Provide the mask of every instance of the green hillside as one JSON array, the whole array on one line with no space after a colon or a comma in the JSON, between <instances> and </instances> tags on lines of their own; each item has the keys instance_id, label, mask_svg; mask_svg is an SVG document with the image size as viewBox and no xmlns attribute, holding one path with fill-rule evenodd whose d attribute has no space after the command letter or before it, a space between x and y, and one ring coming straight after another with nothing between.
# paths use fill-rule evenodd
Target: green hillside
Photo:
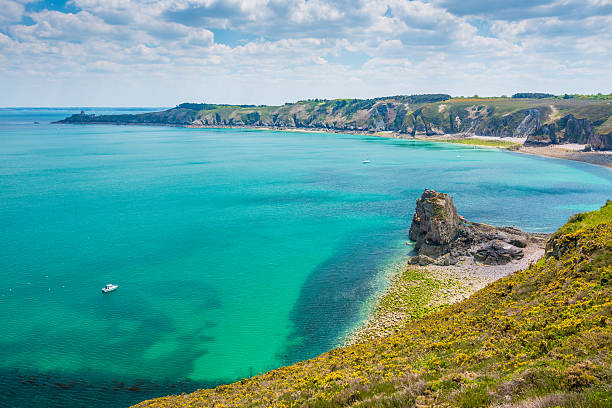
<instances>
[{"instance_id":1,"label":"green hillside","mask_svg":"<svg viewBox=\"0 0 612 408\"><path fill-rule=\"evenodd\" d=\"M557 97L519 98L454 98L446 94L426 94L422 95L403 95L366 99L307 100L276 106L232 105L201 103L184 103L166 111L129 115L90 115L82 113L70 116L58 123L86 124L92 123L135 124L150 124L200 127L241 126L287 128L324 129L340 131L374 132L387 131L414 137L418 134L433 135L462 133L460 134L526 138L528 143L539 145L566 143L590 144L594 149L612 149L612 100L606 96L570 96L566 99Z\"/></svg>"},{"instance_id":2,"label":"green hillside","mask_svg":"<svg viewBox=\"0 0 612 408\"><path fill-rule=\"evenodd\" d=\"M460 407L512 406L531 407L611 407L612 400L612 202L608 202L601 210L574 216L547 243L547 255L529 268L497 281L465 300L407 325L394 335L331 351L316 358L227 385L179 396L171 396L141 403L139 407L407 407L413 406Z\"/></svg>"}]
</instances>

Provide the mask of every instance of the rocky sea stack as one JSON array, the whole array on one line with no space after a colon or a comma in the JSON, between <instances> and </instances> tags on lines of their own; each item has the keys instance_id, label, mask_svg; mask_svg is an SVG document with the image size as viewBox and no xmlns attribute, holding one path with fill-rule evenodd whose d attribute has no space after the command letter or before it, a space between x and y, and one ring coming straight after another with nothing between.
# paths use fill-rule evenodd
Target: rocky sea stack
<instances>
[{"instance_id":1,"label":"rocky sea stack","mask_svg":"<svg viewBox=\"0 0 612 408\"><path fill-rule=\"evenodd\" d=\"M497 227L479 223L471 223L457 213L453 200L449 195L432 190L426 189L418 200L409 233L410 240L415 241L415 249L419 255L412 258L409 263L423 265L431 264L444 265L452 265L467 257L473 257L476 262L492 265L502 265L523 258L524 254L522 248L526 247L529 242L541 242L547 238L545 234L530 234L512 227Z\"/></svg>"},{"instance_id":2,"label":"rocky sea stack","mask_svg":"<svg viewBox=\"0 0 612 408\"><path fill-rule=\"evenodd\" d=\"M411 240L416 241L415 248L420 255L436 258L447 253L451 252L451 246L457 239L460 235L464 235L467 229L466 220L457 213L452 197L432 190L426 189L417 203L416 210L412 222L409 234Z\"/></svg>"}]
</instances>

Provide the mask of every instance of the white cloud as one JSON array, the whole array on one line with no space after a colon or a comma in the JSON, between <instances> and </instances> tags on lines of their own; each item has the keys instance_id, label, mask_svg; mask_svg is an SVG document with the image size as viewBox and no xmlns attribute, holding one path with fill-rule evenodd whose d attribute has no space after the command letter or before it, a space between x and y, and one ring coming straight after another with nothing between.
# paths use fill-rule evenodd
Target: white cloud
<instances>
[{"instance_id":1,"label":"white cloud","mask_svg":"<svg viewBox=\"0 0 612 408\"><path fill-rule=\"evenodd\" d=\"M120 82L104 81L105 75L121 75L130 82L130 89L168 86L155 104L169 104L188 99L192 93L203 92L206 98L225 102L276 103L307 97L375 96L387 93L448 92L459 94L511 93L516 88L527 90L546 84L552 92L568 91L569 76L572 85L595 90L597 77L602 91L610 91L611 79L605 68L611 61L612 37L607 29L612 23L612 15L605 12L611 0L587 0L580 15L576 15L579 0L565 0L524 2L523 18L517 18L517 4L476 0L455 1L443 0L188 0L72 0L79 12L69 13L51 10L28 12L23 2L0 0L5 11L0 17L0 86L48 80L52 72L55 80L88 83L92 89L99 86L116 87L118 96L125 92ZM11 104L12 92L4 92L0 104ZM18 96L27 97L28 87L15 88ZM35 24L22 23L25 15Z\"/></svg>"},{"instance_id":2,"label":"white cloud","mask_svg":"<svg viewBox=\"0 0 612 408\"><path fill-rule=\"evenodd\" d=\"M112 28L99 18L87 12L81 12L74 14L46 10L38 13L30 13L29 16L35 21L35 25L16 25L11 30L17 39L30 41L53 40L71 42L79 42L91 36L107 35L112 34Z\"/></svg>"},{"instance_id":3,"label":"white cloud","mask_svg":"<svg viewBox=\"0 0 612 408\"><path fill-rule=\"evenodd\" d=\"M188 35L187 38L188 43L193 45L200 46L209 46L213 44L214 40L214 35L211 31L204 29L197 29L195 30L191 30Z\"/></svg>"},{"instance_id":4,"label":"white cloud","mask_svg":"<svg viewBox=\"0 0 612 408\"><path fill-rule=\"evenodd\" d=\"M0 27L8 24L21 21L25 9L23 5L18 2L10 0L0 0L0 10L2 10L0 13Z\"/></svg>"},{"instance_id":5,"label":"white cloud","mask_svg":"<svg viewBox=\"0 0 612 408\"><path fill-rule=\"evenodd\" d=\"M303 0L294 5L290 14L291 21L300 24L305 24L322 21L331 21L338 20L343 17L343 13L336 7L322 0L315 0L307 1Z\"/></svg>"}]
</instances>

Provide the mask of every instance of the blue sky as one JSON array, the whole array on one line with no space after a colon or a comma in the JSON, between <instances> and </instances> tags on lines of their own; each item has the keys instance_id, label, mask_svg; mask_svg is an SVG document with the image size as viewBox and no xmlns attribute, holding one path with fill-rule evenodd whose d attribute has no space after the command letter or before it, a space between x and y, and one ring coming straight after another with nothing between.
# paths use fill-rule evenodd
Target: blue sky
<instances>
[{"instance_id":1,"label":"blue sky","mask_svg":"<svg viewBox=\"0 0 612 408\"><path fill-rule=\"evenodd\" d=\"M230 103L278 104L308 98L370 97L387 95L442 92L457 95L502 95L522 91L582 93L612 92L612 0L159 0L78 0L62 1L0 0L0 106L168 106L187 101Z\"/></svg>"}]
</instances>

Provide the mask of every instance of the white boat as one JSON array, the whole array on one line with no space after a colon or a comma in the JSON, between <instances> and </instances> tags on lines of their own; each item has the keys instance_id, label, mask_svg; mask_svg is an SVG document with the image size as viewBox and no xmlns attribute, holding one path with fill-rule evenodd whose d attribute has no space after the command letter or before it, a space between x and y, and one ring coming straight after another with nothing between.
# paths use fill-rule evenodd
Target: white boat
<instances>
[{"instance_id":1,"label":"white boat","mask_svg":"<svg viewBox=\"0 0 612 408\"><path fill-rule=\"evenodd\" d=\"M111 284L107 284L103 289L102 287L102 292L105 293L113 291L117 289L118 287L118 285Z\"/></svg>"},{"instance_id":2,"label":"white boat","mask_svg":"<svg viewBox=\"0 0 612 408\"><path fill-rule=\"evenodd\" d=\"M370 160L363 160L362 162L363 164L367 164L370 163Z\"/></svg>"}]
</instances>

